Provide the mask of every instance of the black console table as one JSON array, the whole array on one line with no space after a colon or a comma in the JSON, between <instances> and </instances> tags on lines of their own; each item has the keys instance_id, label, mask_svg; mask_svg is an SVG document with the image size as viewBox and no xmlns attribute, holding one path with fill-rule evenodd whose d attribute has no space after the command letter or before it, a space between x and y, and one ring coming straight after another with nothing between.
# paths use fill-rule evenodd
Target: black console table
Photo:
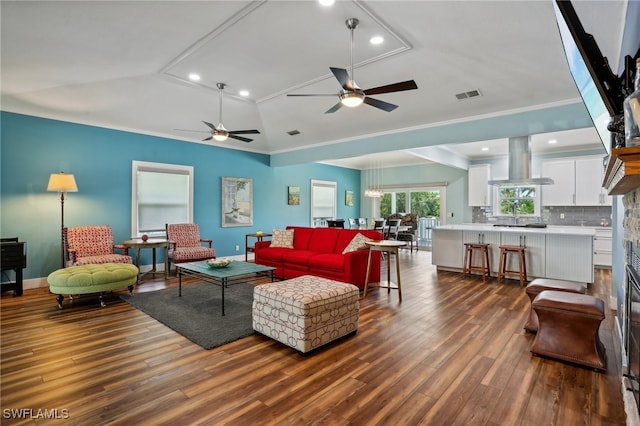
<instances>
[{"instance_id":1,"label":"black console table","mask_svg":"<svg viewBox=\"0 0 640 426\"><path fill-rule=\"evenodd\" d=\"M14 296L21 296L23 293L23 269L26 268L26 251L27 247L25 242L19 242L17 237L15 238L0 238L0 266L2 271L9 270L15 270L15 282L1 282L1 291L10 290L14 290Z\"/></svg>"}]
</instances>

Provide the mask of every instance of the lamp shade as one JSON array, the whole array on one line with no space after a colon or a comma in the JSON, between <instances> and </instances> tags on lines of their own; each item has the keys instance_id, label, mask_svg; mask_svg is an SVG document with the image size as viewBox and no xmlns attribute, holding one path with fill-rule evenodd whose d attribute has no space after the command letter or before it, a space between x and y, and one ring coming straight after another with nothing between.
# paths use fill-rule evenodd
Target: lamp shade
<instances>
[{"instance_id":1,"label":"lamp shade","mask_svg":"<svg viewBox=\"0 0 640 426\"><path fill-rule=\"evenodd\" d=\"M48 182L47 191L66 192L77 192L78 190L76 182L73 174L65 174L63 171L58 174L51 174Z\"/></svg>"}]
</instances>

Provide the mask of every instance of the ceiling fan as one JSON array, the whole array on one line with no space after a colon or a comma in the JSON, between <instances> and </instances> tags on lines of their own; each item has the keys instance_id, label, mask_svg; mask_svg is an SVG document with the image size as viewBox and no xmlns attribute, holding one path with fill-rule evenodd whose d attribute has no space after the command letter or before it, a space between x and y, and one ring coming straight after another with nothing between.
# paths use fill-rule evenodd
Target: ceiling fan
<instances>
[{"instance_id":1,"label":"ceiling fan","mask_svg":"<svg viewBox=\"0 0 640 426\"><path fill-rule=\"evenodd\" d=\"M210 129L210 136L202 140L207 141L213 139L217 141L224 141L228 138L239 140L247 143L252 141L252 139L237 135L244 134L259 134L259 130L238 130L230 131L225 128L222 123L222 113L223 91L226 86L224 83L217 83L216 85L219 90L220 96L220 101L219 124L215 126L209 122L203 121Z\"/></svg>"},{"instance_id":2,"label":"ceiling fan","mask_svg":"<svg viewBox=\"0 0 640 426\"><path fill-rule=\"evenodd\" d=\"M360 106L363 102L374 107L390 112L397 108L398 106L381 100L369 97L373 95L417 89L415 81L411 80L363 90L357 85L354 79L353 53L354 43L354 31L359 23L358 18L350 18L345 21L346 26L351 32L351 49L350 76L347 70L342 68L330 67L331 71L343 88L338 94L340 101L324 113L334 113L343 106L352 107ZM335 96L335 94L287 94L287 96L297 97L308 96Z\"/></svg>"}]
</instances>

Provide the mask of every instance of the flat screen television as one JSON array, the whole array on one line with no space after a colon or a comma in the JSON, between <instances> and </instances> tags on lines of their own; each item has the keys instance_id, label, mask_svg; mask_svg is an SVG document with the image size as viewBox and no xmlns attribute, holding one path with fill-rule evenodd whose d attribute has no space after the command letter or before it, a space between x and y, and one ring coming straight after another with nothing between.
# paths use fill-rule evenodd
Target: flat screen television
<instances>
[{"instance_id":1,"label":"flat screen television","mask_svg":"<svg viewBox=\"0 0 640 426\"><path fill-rule=\"evenodd\" d=\"M611 71L608 61L602 54L596 42L591 34L586 33L570 1L557 0L553 2L558 26L570 71L605 149L609 153L615 142L612 138L612 134L607 128L612 117L622 118L624 95L621 82L623 80Z\"/></svg>"}]
</instances>

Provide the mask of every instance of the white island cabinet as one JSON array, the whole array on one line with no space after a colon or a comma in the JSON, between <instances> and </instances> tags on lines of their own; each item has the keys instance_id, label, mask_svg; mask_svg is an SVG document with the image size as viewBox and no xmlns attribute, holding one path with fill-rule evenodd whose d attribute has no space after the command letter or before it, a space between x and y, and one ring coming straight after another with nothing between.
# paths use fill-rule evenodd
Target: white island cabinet
<instances>
[{"instance_id":1,"label":"white island cabinet","mask_svg":"<svg viewBox=\"0 0 640 426\"><path fill-rule=\"evenodd\" d=\"M525 245L527 249L527 265L528 279L539 278L550 278L592 283L594 279L593 245L595 230L591 228L550 226L545 228L495 227L490 225L471 224L467 225L445 225L433 230L433 244L432 263L442 270L462 271L465 239L477 240L479 234L485 236L485 242L491 243L492 274L496 275L498 265L496 260L499 255L499 245Z\"/></svg>"},{"instance_id":2,"label":"white island cabinet","mask_svg":"<svg viewBox=\"0 0 640 426\"><path fill-rule=\"evenodd\" d=\"M526 247L525 254L526 264L528 277L545 277L546 256L545 249L546 240L545 235L537 233L525 232L505 232L501 234L501 244L517 246L522 245ZM519 260L517 256L508 256L507 270L517 270Z\"/></svg>"},{"instance_id":3,"label":"white island cabinet","mask_svg":"<svg viewBox=\"0 0 640 426\"><path fill-rule=\"evenodd\" d=\"M440 228L436 228L432 230L432 240L434 241L438 240L438 247L432 246L432 264L447 268L459 268L461 271L463 264L463 239L462 232L457 230L451 230Z\"/></svg>"}]
</instances>

